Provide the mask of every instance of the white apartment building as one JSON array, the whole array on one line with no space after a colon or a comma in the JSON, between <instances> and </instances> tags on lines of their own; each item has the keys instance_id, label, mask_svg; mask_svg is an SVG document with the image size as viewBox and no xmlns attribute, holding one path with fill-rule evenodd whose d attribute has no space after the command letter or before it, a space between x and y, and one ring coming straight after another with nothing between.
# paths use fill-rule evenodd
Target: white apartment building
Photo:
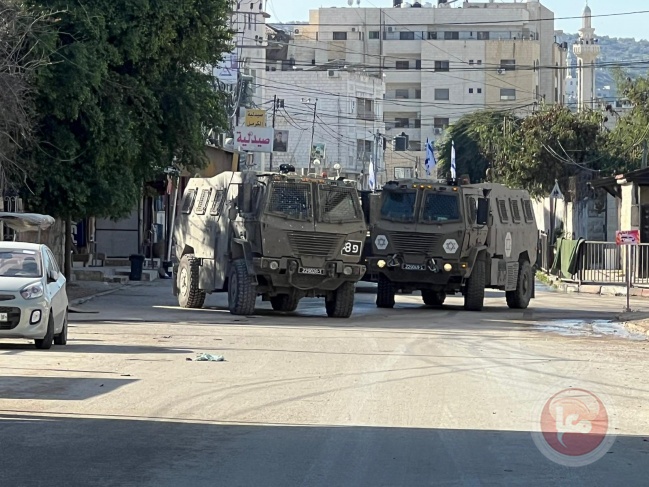
<instances>
[{"instance_id":1,"label":"white apartment building","mask_svg":"<svg viewBox=\"0 0 649 487\"><path fill-rule=\"evenodd\" d=\"M554 14L537 0L529 0L525 3L465 2L456 5L408 3L394 0L394 6L385 8L322 8L310 11L309 24L294 26L291 32L294 38L288 50L289 61L296 67L321 66L334 61L341 61L351 66L362 67L369 73L385 78L386 87L384 117L388 137L406 133L409 137L409 150L420 151L428 137L439 139L447 127L463 115L483 108L510 109L522 115L531 112L535 103L563 103L565 74L561 68L565 65L565 53L555 39ZM425 157L423 152L416 152L416 157ZM414 159L412 153L405 158Z\"/></svg>"},{"instance_id":2,"label":"white apartment building","mask_svg":"<svg viewBox=\"0 0 649 487\"><path fill-rule=\"evenodd\" d=\"M385 90L384 82L379 78L328 66L332 69L309 69L271 70L266 72L266 93L270 101L276 96L279 104L275 112L275 130L289 132L286 152L273 152L273 168L278 169L280 164L287 163L294 165L298 171L320 174L325 171L329 177L338 173L333 166L340 164L340 175L357 180L366 186L370 160L373 154L378 157L376 168L384 167L381 160L383 148L375 147L376 133L385 133L385 125L383 121L383 101ZM321 164L310 166L312 141L318 148L317 159ZM272 104L267 118L272 121ZM379 183L385 178L379 173Z\"/></svg>"}]
</instances>

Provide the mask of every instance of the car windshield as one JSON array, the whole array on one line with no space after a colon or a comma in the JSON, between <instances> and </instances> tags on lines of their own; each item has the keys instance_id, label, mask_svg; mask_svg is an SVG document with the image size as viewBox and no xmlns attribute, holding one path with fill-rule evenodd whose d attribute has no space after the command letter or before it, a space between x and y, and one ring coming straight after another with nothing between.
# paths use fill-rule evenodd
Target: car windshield
<instances>
[{"instance_id":1,"label":"car windshield","mask_svg":"<svg viewBox=\"0 0 649 487\"><path fill-rule=\"evenodd\" d=\"M435 192L428 192L425 196L423 204L421 218L423 223L442 223L452 221L460 220L458 198L456 194L447 194Z\"/></svg>"},{"instance_id":2,"label":"car windshield","mask_svg":"<svg viewBox=\"0 0 649 487\"><path fill-rule=\"evenodd\" d=\"M340 222L360 220L362 217L362 213L356 192L353 188L321 185L319 186L320 220L323 222Z\"/></svg>"},{"instance_id":3,"label":"car windshield","mask_svg":"<svg viewBox=\"0 0 649 487\"><path fill-rule=\"evenodd\" d=\"M415 191L385 191L384 193L381 211L382 218L389 220L404 222L409 222L414 221L416 199L417 195Z\"/></svg>"},{"instance_id":4,"label":"car windshield","mask_svg":"<svg viewBox=\"0 0 649 487\"><path fill-rule=\"evenodd\" d=\"M0 249L0 277L42 277L41 259L38 252L30 250Z\"/></svg>"},{"instance_id":5,"label":"car windshield","mask_svg":"<svg viewBox=\"0 0 649 487\"><path fill-rule=\"evenodd\" d=\"M268 213L279 215L288 218L300 220L311 220L312 214L311 183L274 182L272 185L267 210Z\"/></svg>"}]
</instances>

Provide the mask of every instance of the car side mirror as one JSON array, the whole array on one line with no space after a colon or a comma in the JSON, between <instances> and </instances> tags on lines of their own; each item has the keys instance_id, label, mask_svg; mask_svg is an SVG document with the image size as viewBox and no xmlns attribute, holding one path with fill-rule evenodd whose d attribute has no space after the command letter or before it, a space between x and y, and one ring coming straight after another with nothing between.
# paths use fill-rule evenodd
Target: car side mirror
<instances>
[{"instance_id":1,"label":"car side mirror","mask_svg":"<svg viewBox=\"0 0 649 487\"><path fill-rule=\"evenodd\" d=\"M51 271L48 275L48 283L53 283L59 280L59 273L55 271Z\"/></svg>"},{"instance_id":2,"label":"car side mirror","mask_svg":"<svg viewBox=\"0 0 649 487\"><path fill-rule=\"evenodd\" d=\"M477 216L476 221L477 225L484 226L488 224L489 218L489 213L490 209L489 200L486 198L479 198L478 201Z\"/></svg>"}]
</instances>

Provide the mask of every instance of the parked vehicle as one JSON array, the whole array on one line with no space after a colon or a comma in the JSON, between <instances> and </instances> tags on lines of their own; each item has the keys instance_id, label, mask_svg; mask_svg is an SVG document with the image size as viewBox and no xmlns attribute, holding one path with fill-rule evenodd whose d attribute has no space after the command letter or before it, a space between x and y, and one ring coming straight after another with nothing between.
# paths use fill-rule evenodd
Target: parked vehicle
<instances>
[{"instance_id":1,"label":"parked vehicle","mask_svg":"<svg viewBox=\"0 0 649 487\"><path fill-rule=\"evenodd\" d=\"M174 229L175 248L178 260L173 271L176 277L174 292L183 308L202 308L207 293L227 292L230 312L236 315L249 315L254 312L256 299L260 294L276 311L294 311L302 297L325 297L326 313L331 317L345 318L351 315L354 302L355 284L365 274L365 267L359 263L367 230L356 186L343 181L298 176L291 165L282 165L280 173L226 172L211 178L191 178L184 193L181 211Z\"/></svg>"},{"instance_id":2,"label":"parked vehicle","mask_svg":"<svg viewBox=\"0 0 649 487\"><path fill-rule=\"evenodd\" d=\"M377 307L388 308L395 306L395 292L420 290L425 304L440 307L449 294L463 293L465 310L478 311L483 310L486 287L506 291L506 301L510 308L526 309L534 295L534 267L537 257L537 227L530 197L526 191L514 190L498 184L476 184L460 185L453 181L447 182L411 179L388 182L381 192L370 196L370 233L371 249L367 249L366 260L369 278L378 283Z\"/></svg>"}]
</instances>

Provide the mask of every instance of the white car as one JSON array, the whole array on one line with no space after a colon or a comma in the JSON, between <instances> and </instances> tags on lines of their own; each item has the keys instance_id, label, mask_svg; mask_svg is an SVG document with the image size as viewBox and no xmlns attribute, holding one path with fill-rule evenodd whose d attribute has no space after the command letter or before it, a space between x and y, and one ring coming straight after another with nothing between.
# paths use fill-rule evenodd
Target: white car
<instances>
[{"instance_id":1,"label":"white car","mask_svg":"<svg viewBox=\"0 0 649 487\"><path fill-rule=\"evenodd\" d=\"M37 349L50 349L53 343L57 345L66 345L68 324L68 299L66 289L66 279L60 271L52 252L46 245L20 242L0 242L0 338L20 338L33 339Z\"/></svg>"}]
</instances>

